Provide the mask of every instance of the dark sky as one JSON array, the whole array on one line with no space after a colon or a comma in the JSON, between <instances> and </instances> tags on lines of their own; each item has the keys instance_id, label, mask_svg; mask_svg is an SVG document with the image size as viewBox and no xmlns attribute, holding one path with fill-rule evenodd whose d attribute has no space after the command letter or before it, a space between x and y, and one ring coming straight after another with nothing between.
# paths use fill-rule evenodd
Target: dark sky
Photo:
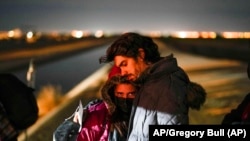
<instances>
[{"instance_id":1,"label":"dark sky","mask_svg":"<svg viewBox=\"0 0 250 141\"><path fill-rule=\"evenodd\" d=\"M51 31L61 31L59 32L69 31L74 29L91 31L102 30L109 32L140 31L160 31L164 32L179 31L215 31L219 32L224 31L250 31L250 0L165 0L1 0L0 5L0 30L8 30L19 27L23 29L33 29L44 32Z\"/></svg>"}]
</instances>

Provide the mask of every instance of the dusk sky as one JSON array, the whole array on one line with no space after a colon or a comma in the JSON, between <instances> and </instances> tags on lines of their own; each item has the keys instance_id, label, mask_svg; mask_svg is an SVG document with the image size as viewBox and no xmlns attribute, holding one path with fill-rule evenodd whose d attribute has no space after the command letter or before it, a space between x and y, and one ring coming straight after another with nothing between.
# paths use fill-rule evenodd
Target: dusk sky
<instances>
[{"instance_id":1,"label":"dusk sky","mask_svg":"<svg viewBox=\"0 0 250 141\"><path fill-rule=\"evenodd\" d=\"M15 28L19 28L29 30L34 30L44 32L57 31L61 32L70 31L75 29L80 30L86 30L90 31L103 30L107 32L142 31L159 31L163 32L182 31L214 31L218 32L225 31L250 31L250 0L167 0L2 0L0 3L0 30L10 30Z\"/></svg>"}]
</instances>

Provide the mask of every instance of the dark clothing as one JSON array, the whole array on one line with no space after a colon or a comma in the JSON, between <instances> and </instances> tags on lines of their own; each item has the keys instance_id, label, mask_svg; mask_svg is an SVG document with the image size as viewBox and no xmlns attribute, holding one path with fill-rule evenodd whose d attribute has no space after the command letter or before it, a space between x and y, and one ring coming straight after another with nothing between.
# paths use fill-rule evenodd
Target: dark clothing
<instances>
[{"instance_id":1,"label":"dark clothing","mask_svg":"<svg viewBox=\"0 0 250 141\"><path fill-rule=\"evenodd\" d=\"M15 129L15 128L10 122L7 116L4 108L0 102L0 141L16 141L17 139L17 137L19 133L19 131Z\"/></svg>"},{"instance_id":2,"label":"dark clothing","mask_svg":"<svg viewBox=\"0 0 250 141\"><path fill-rule=\"evenodd\" d=\"M35 123L38 118L38 107L35 95L34 94L34 89L33 89L29 87L14 75L10 73L0 73L0 105L1 103L0 110L0 141L11 141L16 140L17 136L18 136L19 132L29 127L33 124Z\"/></svg>"},{"instance_id":3,"label":"dark clothing","mask_svg":"<svg viewBox=\"0 0 250 141\"><path fill-rule=\"evenodd\" d=\"M250 93L248 93L243 100L238 106L236 109L231 110L231 112L225 115L222 121L222 124L250 124Z\"/></svg>"},{"instance_id":4,"label":"dark clothing","mask_svg":"<svg viewBox=\"0 0 250 141\"><path fill-rule=\"evenodd\" d=\"M176 58L173 57L173 55L169 55L154 64L144 71L138 80L137 79L138 83L142 84L141 88L139 92L136 96L134 101L134 105L132 109L129 126L129 132L130 134L128 140L131 141L147 141L149 138L149 125L174 125L189 124L188 111L189 107L187 97L190 81L186 73L178 66Z\"/></svg>"}]
</instances>

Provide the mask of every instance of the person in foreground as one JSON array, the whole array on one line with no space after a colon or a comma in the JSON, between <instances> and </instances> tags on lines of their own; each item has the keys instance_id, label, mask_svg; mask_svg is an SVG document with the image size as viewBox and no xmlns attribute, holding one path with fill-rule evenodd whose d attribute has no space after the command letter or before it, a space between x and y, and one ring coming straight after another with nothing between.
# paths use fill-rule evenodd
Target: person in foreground
<instances>
[{"instance_id":1,"label":"person in foreground","mask_svg":"<svg viewBox=\"0 0 250 141\"><path fill-rule=\"evenodd\" d=\"M241 102L236 108L231 110L231 112L227 113L224 117L222 121L223 126L225 124L235 125L240 124L250 124L250 93L248 93ZM247 72L248 77L250 80L250 62L248 63Z\"/></svg>"},{"instance_id":2,"label":"person in foreground","mask_svg":"<svg viewBox=\"0 0 250 141\"><path fill-rule=\"evenodd\" d=\"M102 101L92 105L88 108L87 117L84 122L81 130L77 137L77 141L95 141L99 140L104 141L125 141L127 136L128 124L130 114L133 100L137 91L138 87L133 81L129 80L127 76L115 75L109 78L101 89Z\"/></svg>"},{"instance_id":3,"label":"person in foreground","mask_svg":"<svg viewBox=\"0 0 250 141\"><path fill-rule=\"evenodd\" d=\"M189 124L188 112L190 107L199 110L201 106L205 101L206 93L202 86L196 83L190 81L188 76L181 67L178 66L176 58L171 54L165 57L161 57L156 43L149 37L138 34L138 33L129 32L123 34L109 46L106 51L106 55L100 58L103 62L113 62L113 64L121 69L121 75L128 75L130 79L136 81L141 86L134 100L129 124L128 139L130 141L145 141L149 140L149 125L174 125Z\"/></svg>"},{"instance_id":4,"label":"person in foreground","mask_svg":"<svg viewBox=\"0 0 250 141\"><path fill-rule=\"evenodd\" d=\"M18 77L11 73L0 73L0 141L17 141L20 134L26 130L31 126L38 120L39 116L39 109L37 103L36 98L34 94L34 89L30 87L21 81ZM25 138L27 138L27 135L25 135Z\"/></svg>"}]
</instances>

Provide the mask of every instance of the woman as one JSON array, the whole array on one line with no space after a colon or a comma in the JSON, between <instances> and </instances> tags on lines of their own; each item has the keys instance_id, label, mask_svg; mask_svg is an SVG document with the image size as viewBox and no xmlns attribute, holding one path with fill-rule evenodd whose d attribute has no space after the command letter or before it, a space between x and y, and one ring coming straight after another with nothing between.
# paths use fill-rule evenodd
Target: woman
<instances>
[{"instance_id":1,"label":"woman","mask_svg":"<svg viewBox=\"0 0 250 141\"><path fill-rule=\"evenodd\" d=\"M90 106L88 109L87 117L84 122L81 131L77 137L77 141L109 141L114 140L125 141L126 139L128 127L128 123L132 106L132 103L138 88L138 86L126 76L114 75L106 82L101 91L103 101Z\"/></svg>"}]
</instances>

